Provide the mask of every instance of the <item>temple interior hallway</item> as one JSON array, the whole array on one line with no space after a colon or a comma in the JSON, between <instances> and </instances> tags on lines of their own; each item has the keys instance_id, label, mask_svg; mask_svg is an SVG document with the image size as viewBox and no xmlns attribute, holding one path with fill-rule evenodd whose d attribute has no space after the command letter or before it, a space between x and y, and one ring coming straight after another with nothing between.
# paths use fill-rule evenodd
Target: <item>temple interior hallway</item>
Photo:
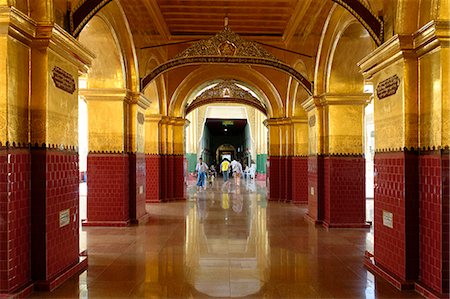
<instances>
[{"instance_id":1,"label":"temple interior hallway","mask_svg":"<svg viewBox=\"0 0 450 299\"><path fill-rule=\"evenodd\" d=\"M306 207L287 203L267 202L263 183L242 180L239 188L233 183L228 190L220 179L203 191L197 192L194 181L190 181L186 192L188 200L182 201L147 205L150 221L143 225L122 228L84 227L89 257L89 269L77 277L73 278L51 293L32 293L31 298L222 298L227 297L268 298L421 298L413 291L399 291L382 279L377 279L363 267L364 250L373 250L373 231L356 229L336 229L329 231L306 222L304 218ZM368 216L373 207L368 204Z\"/></svg>"}]
</instances>

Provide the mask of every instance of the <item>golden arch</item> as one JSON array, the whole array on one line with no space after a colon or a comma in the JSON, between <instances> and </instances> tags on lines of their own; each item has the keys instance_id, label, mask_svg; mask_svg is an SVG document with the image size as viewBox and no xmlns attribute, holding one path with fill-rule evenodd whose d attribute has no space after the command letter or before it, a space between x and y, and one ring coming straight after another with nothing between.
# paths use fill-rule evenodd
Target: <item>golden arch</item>
<instances>
[{"instance_id":1,"label":"golden arch","mask_svg":"<svg viewBox=\"0 0 450 299\"><path fill-rule=\"evenodd\" d=\"M215 66L207 65L201 67L190 74L181 82L173 94L170 101L168 115L176 117L184 117L186 113L185 106L189 98L196 90L199 86L207 82L212 82L218 79L233 79L237 81L246 82L258 93L267 108L267 113L268 117L282 117L283 113L283 104L280 95L273 84L264 76L248 66L227 66L223 65Z\"/></svg>"}]
</instances>

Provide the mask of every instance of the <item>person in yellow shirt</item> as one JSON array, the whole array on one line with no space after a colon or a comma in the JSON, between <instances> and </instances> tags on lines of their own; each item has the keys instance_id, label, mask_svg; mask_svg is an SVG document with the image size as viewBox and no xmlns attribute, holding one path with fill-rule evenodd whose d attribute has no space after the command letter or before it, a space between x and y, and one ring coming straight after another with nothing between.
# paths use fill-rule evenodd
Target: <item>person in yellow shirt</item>
<instances>
[{"instance_id":1,"label":"person in yellow shirt","mask_svg":"<svg viewBox=\"0 0 450 299\"><path fill-rule=\"evenodd\" d=\"M228 192L229 192L230 186L229 177L229 173L230 163L227 159L223 159L222 163L220 165L220 171L222 172L223 176L224 183L222 187L222 191L226 184L228 188Z\"/></svg>"}]
</instances>

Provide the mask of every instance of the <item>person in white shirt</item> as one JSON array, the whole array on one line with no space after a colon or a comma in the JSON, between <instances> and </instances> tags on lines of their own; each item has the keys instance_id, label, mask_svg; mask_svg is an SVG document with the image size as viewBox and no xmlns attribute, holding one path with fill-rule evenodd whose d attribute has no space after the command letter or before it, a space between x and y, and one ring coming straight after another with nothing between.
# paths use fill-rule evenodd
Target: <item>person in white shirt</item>
<instances>
[{"instance_id":1,"label":"person in white shirt","mask_svg":"<svg viewBox=\"0 0 450 299\"><path fill-rule=\"evenodd\" d=\"M206 189L206 172L208 169L208 165L202 161L202 159L200 156L199 161L196 166L197 178L197 190L201 190L202 186L205 191Z\"/></svg>"},{"instance_id":2,"label":"person in white shirt","mask_svg":"<svg viewBox=\"0 0 450 299\"><path fill-rule=\"evenodd\" d=\"M233 173L235 181L236 186L240 186L240 180L243 172L242 165L241 163L235 160L233 160L231 164L233 165Z\"/></svg>"}]
</instances>

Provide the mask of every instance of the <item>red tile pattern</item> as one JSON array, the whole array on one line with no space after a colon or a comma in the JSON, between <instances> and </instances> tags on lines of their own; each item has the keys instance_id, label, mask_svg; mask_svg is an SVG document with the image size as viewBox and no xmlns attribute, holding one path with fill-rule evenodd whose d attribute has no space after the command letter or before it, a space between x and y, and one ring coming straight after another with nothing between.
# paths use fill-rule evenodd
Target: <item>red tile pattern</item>
<instances>
[{"instance_id":1,"label":"red tile pattern","mask_svg":"<svg viewBox=\"0 0 450 299\"><path fill-rule=\"evenodd\" d=\"M174 169L174 156L172 155L167 155L166 158L166 168L167 166L166 175L166 200L173 200L174 196L174 174L175 176Z\"/></svg>"},{"instance_id":2,"label":"red tile pattern","mask_svg":"<svg viewBox=\"0 0 450 299\"><path fill-rule=\"evenodd\" d=\"M280 157L276 156L268 156L267 178L268 186L267 184L268 191L267 189L268 195L268 200L279 200L281 195L280 176L280 165L281 161Z\"/></svg>"},{"instance_id":3,"label":"red tile pattern","mask_svg":"<svg viewBox=\"0 0 450 299\"><path fill-rule=\"evenodd\" d=\"M445 170L445 163L440 151L421 153L419 160L420 182L419 181L420 206L420 280L428 287L439 293L443 293L448 292L448 287L449 283L448 278L448 220L449 216L448 211L448 157L447 160L447 169ZM447 184L447 197L445 197L444 184Z\"/></svg>"},{"instance_id":4,"label":"red tile pattern","mask_svg":"<svg viewBox=\"0 0 450 299\"><path fill-rule=\"evenodd\" d=\"M32 271L33 279L40 281L48 281L56 278L66 270L78 262L79 250L79 192L78 153L70 151L49 150L41 149L34 149L31 151L32 191ZM60 211L69 210L69 224L60 228Z\"/></svg>"},{"instance_id":5,"label":"red tile pattern","mask_svg":"<svg viewBox=\"0 0 450 299\"><path fill-rule=\"evenodd\" d=\"M292 157L288 156L290 157L286 157L286 177L285 181L286 195L286 201L292 201L293 180L292 173Z\"/></svg>"},{"instance_id":6,"label":"red tile pattern","mask_svg":"<svg viewBox=\"0 0 450 299\"><path fill-rule=\"evenodd\" d=\"M416 279L418 272L418 227L417 164L417 156L415 153L403 152L389 152L385 153L376 153L374 162L375 172L374 182L375 186L374 195L374 257L377 265L383 268L402 280ZM387 211L393 213L393 229L383 225L383 211Z\"/></svg>"},{"instance_id":7,"label":"red tile pattern","mask_svg":"<svg viewBox=\"0 0 450 299\"><path fill-rule=\"evenodd\" d=\"M292 203L300 203L304 204L308 203L308 157L291 157L292 173L292 177L291 181L292 191Z\"/></svg>"},{"instance_id":8,"label":"red tile pattern","mask_svg":"<svg viewBox=\"0 0 450 299\"><path fill-rule=\"evenodd\" d=\"M110 154L89 154L87 162L87 184L88 188L87 203L87 222L129 222L129 158L127 154Z\"/></svg>"},{"instance_id":9,"label":"red tile pattern","mask_svg":"<svg viewBox=\"0 0 450 299\"><path fill-rule=\"evenodd\" d=\"M130 187L129 185L130 194L129 197L130 203L129 205L131 222L137 222L141 219L146 216L145 204L146 200L145 186L146 184L146 166L145 155L141 153L130 153L129 156L130 173L129 178Z\"/></svg>"},{"instance_id":10,"label":"red tile pattern","mask_svg":"<svg viewBox=\"0 0 450 299\"><path fill-rule=\"evenodd\" d=\"M448 150L443 152L442 157L442 202L443 200L442 209L443 213L442 217L443 221L443 235L442 244L443 248L442 257L443 276L442 280L443 288L443 293L450 293L450 153Z\"/></svg>"},{"instance_id":11,"label":"red tile pattern","mask_svg":"<svg viewBox=\"0 0 450 299\"><path fill-rule=\"evenodd\" d=\"M323 198L324 196L323 192L324 192L323 180L324 174L324 165L323 167L324 160L323 156L309 156L308 159L308 212L307 216L312 220L316 222L320 222L323 221L324 205L323 207L324 202Z\"/></svg>"},{"instance_id":12,"label":"red tile pattern","mask_svg":"<svg viewBox=\"0 0 450 299\"><path fill-rule=\"evenodd\" d=\"M185 187L184 178L184 157L181 155L176 155L178 156L174 156L174 198L177 199L184 199L184 191Z\"/></svg>"},{"instance_id":13,"label":"red tile pattern","mask_svg":"<svg viewBox=\"0 0 450 299\"><path fill-rule=\"evenodd\" d=\"M365 226L365 159L362 157L346 157L330 156L324 158L324 205L325 209L324 214L324 221L325 225L330 227L343 226Z\"/></svg>"},{"instance_id":14,"label":"red tile pattern","mask_svg":"<svg viewBox=\"0 0 450 299\"><path fill-rule=\"evenodd\" d=\"M145 155L146 165L146 202L159 202L159 192L160 170L160 155Z\"/></svg>"},{"instance_id":15,"label":"red tile pattern","mask_svg":"<svg viewBox=\"0 0 450 299\"><path fill-rule=\"evenodd\" d=\"M30 264L30 174L30 155L29 150L15 149L9 149L7 150L0 150L0 293L4 293L13 292L23 286L30 282L31 273Z\"/></svg>"},{"instance_id":16,"label":"red tile pattern","mask_svg":"<svg viewBox=\"0 0 450 299\"><path fill-rule=\"evenodd\" d=\"M167 155L160 155L160 159L159 168L160 171L159 176L159 191L160 201L165 201L167 197L167 189L168 183L167 174L168 176L167 167Z\"/></svg>"}]
</instances>

